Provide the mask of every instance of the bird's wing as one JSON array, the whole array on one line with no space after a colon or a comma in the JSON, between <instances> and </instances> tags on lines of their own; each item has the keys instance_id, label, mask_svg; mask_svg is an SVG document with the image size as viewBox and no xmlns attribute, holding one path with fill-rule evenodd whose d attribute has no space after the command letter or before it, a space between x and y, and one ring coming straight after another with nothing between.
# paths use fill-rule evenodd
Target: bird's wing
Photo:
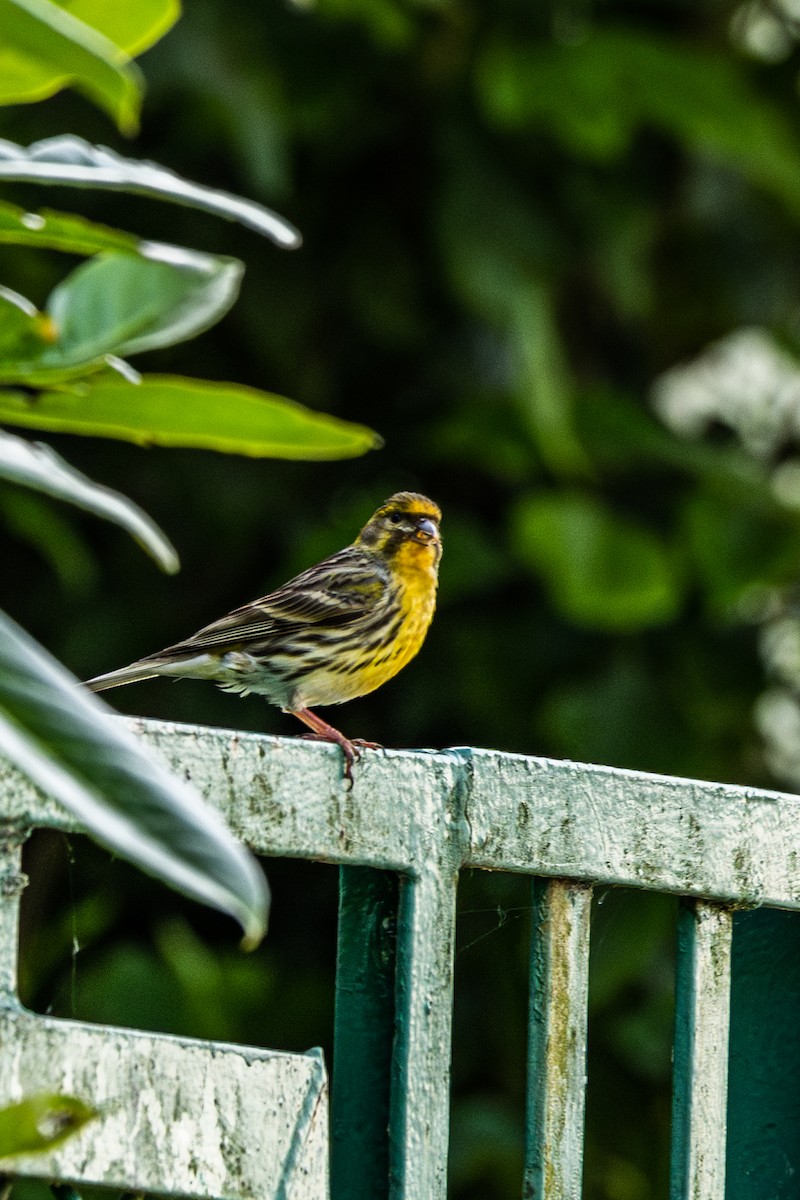
<instances>
[{"instance_id":1,"label":"bird's wing","mask_svg":"<svg viewBox=\"0 0 800 1200\"><path fill-rule=\"evenodd\" d=\"M356 621L371 611L385 593L389 580L381 564L370 555L348 548L307 570L271 594L239 608L200 630L193 636L152 656L154 660L206 651L220 650L226 647L246 650L256 644L264 645L289 635L304 627L326 625L341 627Z\"/></svg>"}]
</instances>

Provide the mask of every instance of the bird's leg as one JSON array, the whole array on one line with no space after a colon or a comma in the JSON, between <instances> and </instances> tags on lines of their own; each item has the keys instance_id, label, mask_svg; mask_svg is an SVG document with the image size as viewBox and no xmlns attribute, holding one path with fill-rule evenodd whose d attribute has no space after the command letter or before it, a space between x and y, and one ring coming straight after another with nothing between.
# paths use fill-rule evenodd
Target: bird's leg
<instances>
[{"instance_id":1,"label":"bird's leg","mask_svg":"<svg viewBox=\"0 0 800 1200\"><path fill-rule=\"evenodd\" d=\"M360 739L351 740L308 708L287 710L310 728L314 732L304 736L311 740L323 741L339 745L342 750L345 761L344 775L351 789L353 784L352 767L356 760L360 757L359 750L363 748L380 748L378 744Z\"/></svg>"}]
</instances>

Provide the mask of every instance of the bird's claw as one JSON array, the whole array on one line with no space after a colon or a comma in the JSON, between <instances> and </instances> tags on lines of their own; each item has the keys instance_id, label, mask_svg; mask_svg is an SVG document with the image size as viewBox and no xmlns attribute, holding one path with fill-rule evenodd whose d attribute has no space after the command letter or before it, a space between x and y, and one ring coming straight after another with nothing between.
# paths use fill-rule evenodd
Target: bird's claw
<instances>
[{"instance_id":1,"label":"bird's claw","mask_svg":"<svg viewBox=\"0 0 800 1200\"><path fill-rule=\"evenodd\" d=\"M360 759L362 749L382 749L381 744L361 739L349 739L342 735L336 737L323 733L306 733L299 736L304 740L323 742L338 745L342 751L345 762L344 769L344 777L347 783L347 791L352 790L354 780L352 772L354 764Z\"/></svg>"}]
</instances>

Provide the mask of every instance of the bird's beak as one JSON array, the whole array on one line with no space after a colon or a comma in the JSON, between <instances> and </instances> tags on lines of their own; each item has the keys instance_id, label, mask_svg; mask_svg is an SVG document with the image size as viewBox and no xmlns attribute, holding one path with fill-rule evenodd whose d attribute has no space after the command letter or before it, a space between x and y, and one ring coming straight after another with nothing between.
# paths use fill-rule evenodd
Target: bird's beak
<instances>
[{"instance_id":1,"label":"bird's beak","mask_svg":"<svg viewBox=\"0 0 800 1200\"><path fill-rule=\"evenodd\" d=\"M433 520L426 518L421 518L416 521L418 539L427 543L438 538L438 528L436 524Z\"/></svg>"}]
</instances>

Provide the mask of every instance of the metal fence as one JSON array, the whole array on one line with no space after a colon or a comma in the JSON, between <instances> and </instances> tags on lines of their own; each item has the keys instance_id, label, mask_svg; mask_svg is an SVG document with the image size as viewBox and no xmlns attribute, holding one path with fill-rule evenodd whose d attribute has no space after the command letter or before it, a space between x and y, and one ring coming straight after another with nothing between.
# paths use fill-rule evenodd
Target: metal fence
<instances>
[{"instance_id":1,"label":"metal fence","mask_svg":"<svg viewBox=\"0 0 800 1200\"><path fill-rule=\"evenodd\" d=\"M163 1194L253 1200L362 1200L443 1200L446 1194L455 913L459 872L466 867L524 873L532 878L534 916L530 963L529 1049L524 1198L576 1200L581 1196L591 898L595 885L619 885L680 894L673 1101L672 1200L788 1200L800 1194L800 919L785 910L800 909L800 801L794 796L478 750L370 753L361 758L352 792L343 787L339 750L291 740L145 721L131 723L137 733L223 811L237 834L257 853L342 864L330 1138L326 1071L319 1054L290 1054L76 1023L26 1012L16 998L16 954L21 845L33 827L72 828L62 811L0 762L0 1101L43 1089L89 1096L102 1117L48 1157L15 1160L14 1173Z\"/></svg>"}]
</instances>

